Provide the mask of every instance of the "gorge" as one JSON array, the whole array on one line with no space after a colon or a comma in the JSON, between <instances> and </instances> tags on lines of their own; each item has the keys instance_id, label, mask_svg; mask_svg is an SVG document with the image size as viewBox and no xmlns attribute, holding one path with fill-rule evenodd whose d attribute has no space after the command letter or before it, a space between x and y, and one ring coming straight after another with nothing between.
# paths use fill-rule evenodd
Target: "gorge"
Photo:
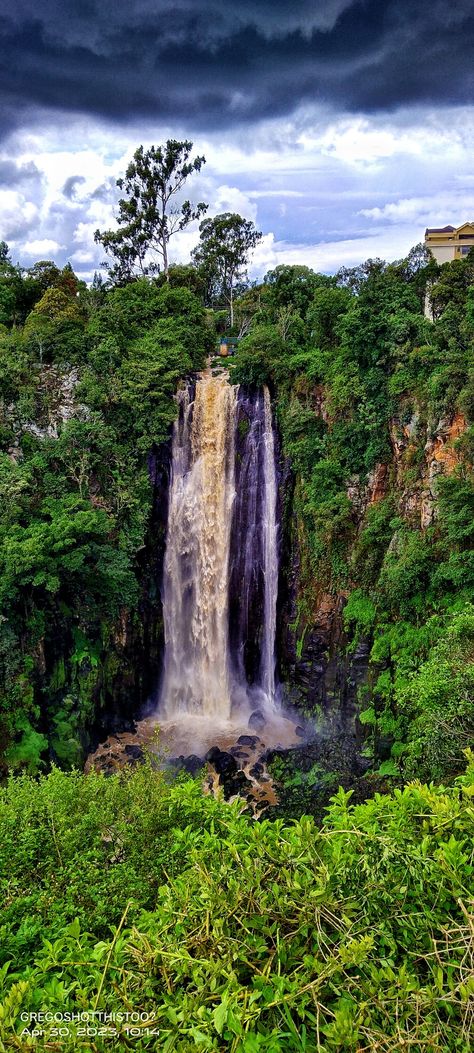
<instances>
[{"instance_id":1,"label":"gorge","mask_svg":"<svg viewBox=\"0 0 474 1053\"><path fill-rule=\"evenodd\" d=\"M163 616L163 665L158 687L146 707L147 716L138 725L140 741L150 744L150 732L158 729L159 740L155 748L161 754L191 756L191 764L221 746L240 756L239 767L250 759L255 763L268 747L296 744L295 723L285 711L276 673L277 621L280 546L279 541L279 501L274 426L269 389L232 385L227 370L209 367L184 383L176 395L177 414L172 433L166 535L162 574L161 597ZM134 740L127 735L129 749Z\"/></svg>"},{"instance_id":2,"label":"gorge","mask_svg":"<svg viewBox=\"0 0 474 1053\"><path fill-rule=\"evenodd\" d=\"M413 268L413 258L396 265L374 261L330 279L300 266L278 269L236 300L236 323L247 331L224 366L215 353L225 320L184 285L141 279L112 289L83 291L88 313L44 324L43 305L1 337L0 582L0 742L5 780L0 788L1 980L0 1046L25 1049L24 1013L94 1011L147 1013L160 1034L136 1036L138 1049L301 1052L426 1049L470 1052L467 1030L468 896L472 881L474 563L473 398L474 268L469 260L440 267L436 291L439 320L426 320L422 308L432 267ZM123 1035L93 1042L94 1049L123 1048ZM64 1053L78 1049L82 1039L72 1022ZM74 307L78 306L68 272L58 275ZM59 1048L52 1025L43 1046Z\"/></svg>"},{"instance_id":3,"label":"gorge","mask_svg":"<svg viewBox=\"0 0 474 1053\"><path fill-rule=\"evenodd\" d=\"M356 271L331 278L302 267L279 268L236 303L245 335L231 360L214 359L222 319L185 286L141 280L86 297L88 317L78 315L67 336L60 318L39 358L30 330L36 313L6 338L1 384L4 427L4 540L2 544L2 757L5 770L52 763L78 767L112 735L126 735L138 760L141 744L132 738L142 720L192 729L177 756L193 751L202 759L213 742L198 743L194 730L236 724L243 735L253 714L265 727L265 745L282 743L281 734L269 737L269 723L293 708L297 723L319 733L318 744L305 740L291 755L309 792L297 808L314 809L314 785L322 760L333 784L351 785L370 768L360 793L415 766L416 722L405 716L406 669L421 670L429 654L425 632L440 640L457 624L471 589L462 568L468 558L471 489L469 433L472 410L465 344L470 338L471 264L467 261L445 268L436 287L440 321L427 321L422 310L430 265L368 263ZM455 771L462 762L463 743L453 719ZM75 297L69 273L55 279ZM438 770L434 745L426 776ZM454 286L461 299L452 318ZM451 752L441 762L450 772ZM414 694L410 713L420 710Z\"/></svg>"}]
</instances>

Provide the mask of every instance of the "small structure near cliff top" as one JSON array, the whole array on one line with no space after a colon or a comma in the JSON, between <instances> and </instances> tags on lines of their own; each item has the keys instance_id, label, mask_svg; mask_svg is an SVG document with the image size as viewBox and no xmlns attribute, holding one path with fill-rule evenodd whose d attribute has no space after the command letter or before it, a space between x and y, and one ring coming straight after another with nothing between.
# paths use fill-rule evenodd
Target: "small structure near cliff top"
<instances>
[{"instance_id":1,"label":"small structure near cliff top","mask_svg":"<svg viewBox=\"0 0 474 1053\"><path fill-rule=\"evenodd\" d=\"M232 337L223 335L220 339L218 353L222 357L226 357L230 356L234 354L236 350L238 345L239 339L238 337Z\"/></svg>"},{"instance_id":2,"label":"small structure near cliff top","mask_svg":"<svg viewBox=\"0 0 474 1053\"><path fill-rule=\"evenodd\" d=\"M425 247L430 250L439 265L467 255L474 246L474 222L466 222L457 228L450 225L440 228L427 228L425 232Z\"/></svg>"},{"instance_id":3,"label":"small structure near cliff top","mask_svg":"<svg viewBox=\"0 0 474 1053\"><path fill-rule=\"evenodd\" d=\"M474 249L474 222L470 221L463 224L457 228L451 225L440 228L426 228L425 233L425 238L424 242L425 248L429 249L437 263L441 265L467 256L470 251ZM430 287L428 287L425 302L424 314L428 319L433 320L433 311L430 294Z\"/></svg>"}]
</instances>

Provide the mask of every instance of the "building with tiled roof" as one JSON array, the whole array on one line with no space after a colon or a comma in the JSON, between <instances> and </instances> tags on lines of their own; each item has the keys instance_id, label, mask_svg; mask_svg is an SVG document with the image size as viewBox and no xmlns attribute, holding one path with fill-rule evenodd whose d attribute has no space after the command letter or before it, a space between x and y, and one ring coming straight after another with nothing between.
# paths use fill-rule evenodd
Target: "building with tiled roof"
<instances>
[{"instance_id":1,"label":"building with tiled roof","mask_svg":"<svg viewBox=\"0 0 474 1053\"><path fill-rule=\"evenodd\" d=\"M467 222L456 228L450 225L439 228L426 228L424 246L429 249L438 263L442 264L464 256L474 247L474 222Z\"/></svg>"}]
</instances>

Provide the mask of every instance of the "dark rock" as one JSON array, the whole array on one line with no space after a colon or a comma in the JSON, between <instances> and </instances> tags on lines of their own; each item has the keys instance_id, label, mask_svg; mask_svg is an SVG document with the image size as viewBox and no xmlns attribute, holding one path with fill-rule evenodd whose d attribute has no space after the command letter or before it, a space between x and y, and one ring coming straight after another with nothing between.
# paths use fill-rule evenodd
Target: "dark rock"
<instances>
[{"instance_id":1,"label":"dark rock","mask_svg":"<svg viewBox=\"0 0 474 1053\"><path fill-rule=\"evenodd\" d=\"M253 778L258 779L260 778L264 771L264 765L258 761L249 769L249 773Z\"/></svg>"},{"instance_id":2,"label":"dark rock","mask_svg":"<svg viewBox=\"0 0 474 1053\"><path fill-rule=\"evenodd\" d=\"M375 751L377 759L382 761L390 759L391 755L391 752L394 740L393 736L389 735L378 735L375 742Z\"/></svg>"},{"instance_id":3,"label":"dark rock","mask_svg":"<svg viewBox=\"0 0 474 1053\"><path fill-rule=\"evenodd\" d=\"M223 751L217 747L213 747L206 753L205 760L212 764L215 769L217 774L225 779L232 777L238 772L238 766L236 760L229 752Z\"/></svg>"},{"instance_id":4,"label":"dark rock","mask_svg":"<svg viewBox=\"0 0 474 1053\"><path fill-rule=\"evenodd\" d=\"M229 753L231 753L234 757L239 758L248 759L249 755L248 751L241 749L240 750L238 746L234 746L229 749Z\"/></svg>"},{"instance_id":5,"label":"dark rock","mask_svg":"<svg viewBox=\"0 0 474 1053\"><path fill-rule=\"evenodd\" d=\"M295 733L298 737L303 738L305 737L305 730L301 725L297 725L295 728Z\"/></svg>"},{"instance_id":6,"label":"dark rock","mask_svg":"<svg viewBox=\"0 0 474 1053\"><path fill-rule=\"evenodd\" d=\"M361 638L358 642L356 649L353 654L352 659L353 665L361 665L365 668L368 664L371 647L371 641L366 638Z\"/></svg>"},{"instance_id":7,"label":"dark rock","mask_svg":"<svg viewBox=\"0 0 474 1053\"><path fill-rule=\"evenodd\" d=\"M260 741L259 737L255 735L256 736L244 735L240 735L237 741L237 745L248 746L254 748Z\"/></svg>"},{"instance_id":8,"label":"dark rock","mask_svg":"<svg viewBox=\"0 0 474 1053\"><path fill-rule=\"evenodd\" d=\"M181 766L183 769L194 777L203 767L205 763L203 759L196 755L191 755L181 758L182 762Z\"/></svg>"},{"instance_id":9,"label":"dark rock","mask_svg":"<svg viewBox=\"0 0 474 1053\"><path fill-rule=\"evenodd\" d=\"M124 748L124 752L128 758L132 761L137 762L144 760L144 753L142 749L139 745L133 744L127 744Z\"/></svg>"},{"instance_id":10,"label":"dark rock","mask_svg":"<svg viewBox=\"0 0 474 1053\"><path fill-rule=\"evenodd\" d=\"M255 729L257 731L262 731L266 723L266 719L260 710L256 710L249 716L248 726Z\"/></svg>"},{"instance_id":11,"label":"dark rock","mask_svg":"<svg viewBox=\"0 0 474 1053\"><path fill-rule=\"evenodd\" d=\"M226 781L224 785L224 795L225 799L229 799L230 797L238 794L244 796L252 791L252 784L241 770L236 775Z\"/></svg>"}]
</instances>

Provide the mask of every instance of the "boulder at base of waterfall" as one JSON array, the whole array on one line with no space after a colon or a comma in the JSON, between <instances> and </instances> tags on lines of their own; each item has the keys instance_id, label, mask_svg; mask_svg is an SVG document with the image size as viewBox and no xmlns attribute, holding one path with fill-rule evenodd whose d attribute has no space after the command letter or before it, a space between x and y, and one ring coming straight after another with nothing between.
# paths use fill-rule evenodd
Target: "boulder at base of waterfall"
<instances>
[{"instance_id":1,"label":"boulder at base of waterfall","mask_svg":"<svg viewBox=\"0 0 474 1053\"><path fill-rule=\"evenodd\" d=\"M193 777L197 775L205 765L204 759L195 755L183 756L185 755L180 755L179 757L171 758L169 762L173 767L181 771L185 771Z\"/></svg>"},{"instance_id":2,"label":"boulder at base of waterfall","mask_svg":"<svg viewBox=\"0 0 474 1053\"><path fill-rule=\"evenodd\" d=\"M212 764L217 774L223 779L232 777L236 774L238 767L236 760L230 753L221 750L217 747L212 747L206 754L205 759L208 763Z\"/></svg>"},{"instance_id":3,"label":"boulder at base of waterfall","mask_svg":"<svg viewBox=\"0 0 474 1053\"><path fill-rule=\"evenodd\" d=\"M248 726L258 732L262 730L265 726L266 722L265 718L263 714L260 710L256 710L249 716Z\"/></svg>"},{"instance_id":4,"label":"boulder at base of waterfall","mask_svg":"<svg viewBox=\"0 0 474 1053\"><path fill-rule=\"evenodd\" d=\"M237 741L237 745L242 746L248 746L252 748L256 747L260 740L257 735L253 736L247 735L240 735Z\"/></svg>"},{"instance_id":5,"label":"boulder at base of waterfall","mask_svg":"<svg viewBox=\"0 0 474 1053\"><path fill-rule=\"evenodd\" d=\"M238 771L236 775L231 778L225 780L224 784L224 798L228 800L233 797L238 796L243 798L252 792L253 788L251 783L242 771Z\"/></svg>"},{"instance_id":6,"label":"boulder at base of waterfall","mask_svg":"<svg viewBox=\"0 0 474 1053\"><path fill-rule=\"evenodd\" d=\"M145 758L144 752L140 746L136 744L127 744L124 748L124 752L126 756L128 761L134 763L143 761Z\"/></svg>"},{"instance_id":7,"label":"boulder at base of waterfall","mask_svg":"<svg viewBox=\"0 0 474 1053\"><path fill-rule=\"evenodd\" d=\"M295 727L295 733L298 737L303 738L305 737L305 729L300 725L299 725Z\"/></svg>"}]
</instances>

